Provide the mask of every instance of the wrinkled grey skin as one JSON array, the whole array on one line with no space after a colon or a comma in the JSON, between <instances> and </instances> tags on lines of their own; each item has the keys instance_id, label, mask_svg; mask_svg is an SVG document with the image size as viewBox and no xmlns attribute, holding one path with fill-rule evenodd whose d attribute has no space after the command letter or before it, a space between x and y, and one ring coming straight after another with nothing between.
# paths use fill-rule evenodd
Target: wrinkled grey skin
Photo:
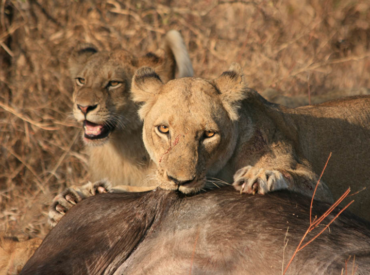
<instances>
[{"instance_id":1,"label":"wrinkled grey skin","mask_svg":"<svg viewBox=\"0 0 370 275\"><path fill-rule=\"evenodd\" d=\"M158 189L147 193L115 194L103 194L86 199L70 210L44 240L42 244L24 268L21 274L169 274L282 274L284 239L289 226L287 237L288 242L284 254L284 266L288 262L309 225L309 214L310 198L284 190L261 196L240 195L228 187L191 196L185 196L176 192ZM349 256L356 256L357 274L370 274L370 224L345 211L321 236L297 254L286 274L340 274ZM325 203L314 202L313 216L322 214L330 205ZM352 273L352 260L348 264L348 274ZM320 226L318 230L310 234L309 239L324 227Z\"/></svg>"}]
</instances>

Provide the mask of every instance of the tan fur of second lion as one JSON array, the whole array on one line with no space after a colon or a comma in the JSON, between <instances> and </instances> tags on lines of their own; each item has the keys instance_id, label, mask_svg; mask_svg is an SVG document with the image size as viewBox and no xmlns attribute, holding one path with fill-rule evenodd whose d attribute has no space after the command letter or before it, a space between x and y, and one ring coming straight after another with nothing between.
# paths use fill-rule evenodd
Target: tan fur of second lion
<instances>
[{"instance_id":1,"label":"tan fur of second lion","mask_svg":"<svg viewBox=\"0 0 370 275\"><path fill-rule=\"evenodd\" d=\"M332 156L322 179L328 186L337 199L349 187L357 191L370 186L370 96L352 97L320 104L291 109L268 102L256 92L247 88L240 67L235 65L215 80L210 81L198 78L187 78L172 80L164 85L156 74L149 68L138 69L134 78L132 91L135 101L143 103L139 113L144 122L143 138L146 149L157 166L156 178L162 188L189 193L198 192L215 178L234 183L235 187L249 193L257 192L261 194L274 190L286 188L311 196L318 178L331 151ZM354 196L355 202L349 209L364 218L370 219L370 208L369 189ZM315 198L322 200L331 200L325 183L321 183Z\"/></svg>"},{"instance_id":2,"label":"tan fur of second lion","mask_svg":"<svg viewBox=\"0 0 370 275\"><path fill-rule=\"evenodd\" d=\"M320 95L314 95L309 98L309 95L286 96L282 95L280 91L273 89L269 88L260 93L264 98L271 102L290 108L294 108L302 106L320 104L328 101L335 100L345 97L363 95L370 95L370 90L365 88L349 90L341 89L336 90Z\"/></svg>"}]
</instances>

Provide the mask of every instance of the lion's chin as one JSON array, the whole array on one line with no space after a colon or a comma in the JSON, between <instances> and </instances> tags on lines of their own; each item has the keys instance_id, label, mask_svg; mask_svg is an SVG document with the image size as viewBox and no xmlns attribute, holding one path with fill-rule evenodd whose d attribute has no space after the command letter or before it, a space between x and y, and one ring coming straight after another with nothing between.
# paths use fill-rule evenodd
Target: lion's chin
<instances>
[{"instance_id":1,"label":"lion's chin","mask_svg":"<svg viewBox=\"0 0 370 275\"><path fill-rule=\"evenodd\" d=\"M109 141L109 136L105 137L106 138L95 139L91 139L86 137L84 133L83 134L83 143L84 141L85 145L90 146L101 146L105 144Z\"/></svg>"},{"instance_id":2,"label":"lion's chin","mask_svg":"<svg viewBox=\"0 0 370 275\"><path fill-rule=\"evenodd\" d=\"M198 179L188 183L179 185L162 177L161 174L157 175L156 181L160 183L159 186L162 189L174 191L176 190L179 191L184 194L194 194L199 192L205 187L206 183L206 178L204 177L205 178L199 177L202 179Z\"/></svg>"},{"instance_id":3,"label":"lion's chin","mask_svg":"<svg viewBox=\"0 0 370 275\"><path fill-rule=\"evenodd\" d=\"M200 192L205 185L205 180L197 180L199 181L194 181L190 183L183 185L178 185L172 182L167 181L163 182L160 184L160 188L167 190L177 190L185 194L192 194Z\"/></svg>"},{"instance_id":4,"label":"lion's chin","mask_svg":"<svg viewBox=\"0 0 370 275\"><path fill-rule=\"evenodd\" d=\"M180 185L179 189L178 190L183 193L186 194L192 194L200 192L205 185L204 181L196 181L198 182L193 182L189 184L185 185Z\"/></svg>"}]
</instances>

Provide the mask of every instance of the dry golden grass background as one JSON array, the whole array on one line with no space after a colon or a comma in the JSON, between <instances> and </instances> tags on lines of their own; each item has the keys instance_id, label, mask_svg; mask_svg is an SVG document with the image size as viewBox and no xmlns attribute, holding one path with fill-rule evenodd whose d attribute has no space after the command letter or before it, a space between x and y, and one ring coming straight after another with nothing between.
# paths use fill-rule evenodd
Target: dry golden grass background
<instances>
[{"instance_id":1,"label":"dry golden grass background","mask_svg":"<svg viewBox=\"0 0 370 275\"><path fill-rule=\"evenodd\" d=\"M71 117L72 104L71 100L72 86L67 67L67 59L72 48L82 42L91 42L103 51L123 47L137 55L142 55L161 46L166 31L173 29L181 31L189 51L196 75L208 78L216 77L233 62L240 62L250 86L260 91L273 87L285 95L320 95L340 89L350 90L370 87L370 1L334 0L292 0L220 1L214 0L98 1L0 0L0 229L1 235L16 236L22 240L37 236L43 238L48 231L47 218L48 207L54 196L68 186L87 182L87 159L79 136L80 128Z\"/></svg>"}]
</instances>

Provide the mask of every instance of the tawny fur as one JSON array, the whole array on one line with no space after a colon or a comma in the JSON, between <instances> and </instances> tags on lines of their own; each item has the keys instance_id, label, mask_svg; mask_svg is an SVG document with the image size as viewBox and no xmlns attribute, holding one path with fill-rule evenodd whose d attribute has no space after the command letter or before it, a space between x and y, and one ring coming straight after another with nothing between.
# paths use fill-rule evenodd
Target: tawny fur
<instances>
[{"instance_id":1,"label":"tawny fur","mask_svg":"<svg viewBox=\"0 0 370 275\"><path fill-rule=\"evenodd\" d=\"M151 68L143 68L137 71L133 81L132 91L135 100L144 104L139 112L144 121L143 138L148 153L157 166L156 178L162 188L188 193L197 192L206 187L213 177L230 183L243 192L264 194L269 191L288 188L306 195L312 196L318 178L330 153L333 154L317 192L316 198L325 201L332 201L331 191L336 199L350 186L354 192L370 185L370 117L370 96L353 97L330 102L319 105L290 109L268 102L256 92L247 88L240 69L236 65L213 81L196 78L183 78L162 84ZM351 211L369 220L370 207L369 189L356 195ZM169 130L167 134L159 133L158 125L165 125ZM210 130L216 133L212 138L206 138L204 134Z\"/></svg>"},{"instance_id":2,"label":"tawny fur","mask_svg":"<svg viewBox=\"0 0 370 275\"><path fill-rule=\"evenodd\" d=\"M154 167L146 151L142 141L142 123L137 114L139 106L131 100L131 81L136 70L143 66L149 66L166 82L175 77L176 67L179 72L178 77L192 76L193 72L191 63L184 43L178 31L169 31L166 36L164 48L139 58L124 50L106 51L100 52L92 45L82 45L74 51L69 61L71 75L75 85L73 96L73 112L75 119L81 123L81 128L84 120L98 124L113 125L114 129L106 138L93 140L85 138L82 134L89 156L89 167L90 177L92 182L103 180L108 181L115 190L132 191L143 191L148 190L147 186L156 184L144 179ZM83 198L89 196L96 191L91 189L92 185L90 183L83 186L73 186L69 188L69 192L63 192L64 196L57 195L49 212L49 222L54 225L64 214L72 206L80 200L68 201L68 196ZM94 106L94 110L90 111L85 115L78 106ZM111 87L107 84L112 81L121 83L116 87ZM83 78L84 84L78 81ZM139 182L140 186L136 187Z\"/></svg>"},{"instance_id":3,"label":"tawny fur","mask_svg":"<svg viewBox=\"0 0 370 275\"><path fill-rule=\"evenodd\" d=\"M269 88L260 93L263 97L269 101L286 107L293 108L313 104L320 104L328 101L335 100L345 97L351 96L366 95L370 95L370 89L363 88L359 89L342 89L334 90L324 94L320 95L314 95L308 96L310 95L284 96L280 91L273 89Z\"/></svg>"},{"instance_id":4,"label":"tawny fur","mask_svg":"<svg viewBox=\"0 0 370 275\"><path fill-rule=\"evenodd\" d=\"M21 270L25 264L33 254L40 244L41 244L42 240L38 238L35 238L30 240L18 242L19 241L7 238L0 237L0 274L9 274L11 275L15 274L19 274Z\"/></svg>"}]
</instances>

